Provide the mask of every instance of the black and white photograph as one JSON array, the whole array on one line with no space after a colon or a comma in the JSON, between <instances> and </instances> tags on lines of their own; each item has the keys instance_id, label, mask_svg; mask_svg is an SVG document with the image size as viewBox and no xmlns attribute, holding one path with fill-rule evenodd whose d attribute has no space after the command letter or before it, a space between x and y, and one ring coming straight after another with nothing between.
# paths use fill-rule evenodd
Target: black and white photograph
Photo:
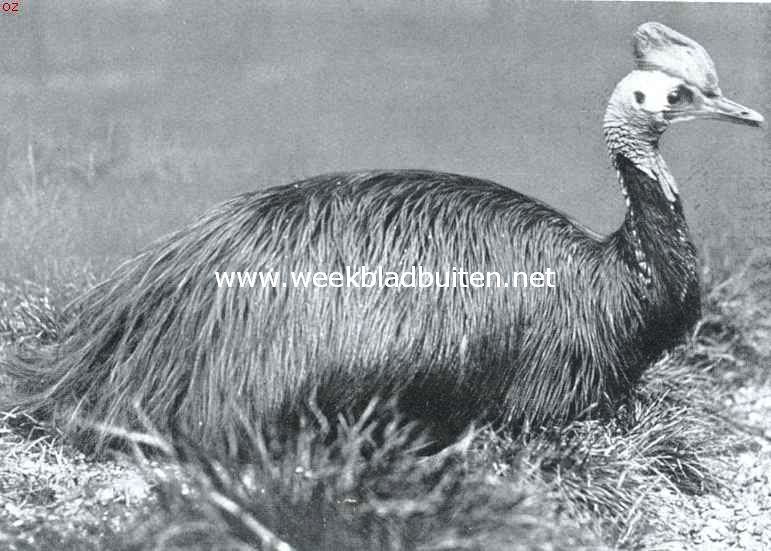
<instances>
[{"instance_id":1,"label":"black and white photograph","mask_svg":"<svg viewBox=\"0 0 771 551\"><path fill-rule=\"evenodd\" d=\"M0 551L264 550L269 551L771 550L771 105L771 3L514 0L70 0L0 2Z\"/></svg>"}]
</instances>

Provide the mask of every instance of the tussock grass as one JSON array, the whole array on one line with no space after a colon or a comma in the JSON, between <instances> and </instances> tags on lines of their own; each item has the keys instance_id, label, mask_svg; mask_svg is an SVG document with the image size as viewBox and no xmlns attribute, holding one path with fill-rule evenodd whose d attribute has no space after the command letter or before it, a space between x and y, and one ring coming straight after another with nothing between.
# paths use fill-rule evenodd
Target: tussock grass
<instances>
[{"instance_id":1,"label":"tussock grass","mask_svg":"<svg viewBox=\"0 0 771 551\"><path fill-rule=\"evenodd\" d=\"M65 289L55 296L50 287L38 285L30 281L24 281L19 284L8 286L0 282L0 343L4 342L27 343L31 340L36 346L58 341L64 323L63 308L56 306L57 301L66 300L66 296L70 295L70 289Z\"/></svg>"},{"instance_id":2,"label":"tussock grass","mask_svg":"<svg viewBox=\"0 0 771 551\"><path fill-rule=\"evenodd\" d=\"M737 385L752 382L762 385L771 381L771 372L768 368L771 355L771 249L758 249L742 264L731 271L725 267L718 271L705 270L703 298L704 313L694 332L695 361L709 364L717 371L717 375Z\"/></svg>"},{"instance_id":3,"label":"tussock grass","mask_svg":"<svg viewBox=\"0 0 771 551\"><path fill-rule=\"evenodd\" d=\"M404 422L390 406L373 403L356 421L338 420L336 435L330 442L327 419L322 424L308 423L289 441L280 441L249 430L249 439L255 452L246 462L233 457L217 458L186 441L178 443L172 456L184 476L164 480L161 490L166 508L174 520L169 526L148 537L151 542L172 548L188 548L194 541L203 548L318 549L547 549L599 544L591 534L584 533L579 526L565 521L559 529L558 518L539 497L548 488L534 476L506 480L485 469L470 469L470 446L487 432L472 432L453 446L429 457L424 453L428 442L415 426ZM376 422L384 416L394 418L384 426Z\"/></svg>"}]
</instances>

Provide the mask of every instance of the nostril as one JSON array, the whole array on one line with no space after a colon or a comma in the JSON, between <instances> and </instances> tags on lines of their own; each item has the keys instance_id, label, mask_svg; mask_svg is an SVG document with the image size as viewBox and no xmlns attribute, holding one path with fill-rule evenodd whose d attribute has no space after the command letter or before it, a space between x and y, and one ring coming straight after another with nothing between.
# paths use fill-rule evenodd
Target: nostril
<instances>
[{"instance_id":1,"label":"nostril","mask_svg":"<svg viewBox=\"0 0 771 551\"><path fill-rule=\"evenodd\" d=\"M743 111L739 114L746 116L750 114L749 113L748 111Z\"/></svg>"}]
</instances>

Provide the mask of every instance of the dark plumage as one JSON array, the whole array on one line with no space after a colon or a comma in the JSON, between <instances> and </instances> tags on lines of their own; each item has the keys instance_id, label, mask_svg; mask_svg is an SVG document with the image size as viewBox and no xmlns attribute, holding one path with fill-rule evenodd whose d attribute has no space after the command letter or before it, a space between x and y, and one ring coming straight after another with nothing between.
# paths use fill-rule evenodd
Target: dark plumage
<instances>
[{"instance_id":1,"label":"dark plumage","mask_svg":"<svg viewBox=\"0 0 771 551\"><path fill-rule=\"evenodd\" d=\"M358 407L375 395L399 395L404 411L456 429L478 417L538 423L563 421L595 404L613 401L628 389L648 363L679 340L700 315L697 259L671 177L660 172L657 144L636 130L639 123L624 125L612 99L606 122L607 140L629 203L624 225L608 237L598 237L550 207L493 182L445 173L410 171L333 174L237 197L118 268L108 280L81 299L73 322L51 360L14 358L7 364L18 383L19 403L30 410L114 425L136 425L135 401L152 422L164 429L177 425L206 445L215 445L243 414L252 422L278 423L314 394L327 414ZM217 287L214 271L278 271L339 271L363 265L402 272L417 264L432 272L457 268L483 272L556 271L556 288L294 288L248 289ZM645 94L654 96L662 77Z\"/></svg>"}]
</instances>

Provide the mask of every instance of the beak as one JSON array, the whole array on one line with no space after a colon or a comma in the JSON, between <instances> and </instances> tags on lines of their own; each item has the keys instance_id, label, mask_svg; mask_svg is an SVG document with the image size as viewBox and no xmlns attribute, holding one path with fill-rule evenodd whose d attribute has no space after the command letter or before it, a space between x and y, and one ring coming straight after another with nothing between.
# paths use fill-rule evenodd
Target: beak
<instances>
[{"instance_id":1,"label":"beak","mask_svg":"<svg viewBox=\"0 0 771 551\"><path fill-rule=\"evenodd\" d=\"M702 118L715 119L757 127L760 127L764 122L764 117L759 113L720 95L712 97L703 97L703 104L689 114L694 118Z\"/></svg>"}]
</instances>

